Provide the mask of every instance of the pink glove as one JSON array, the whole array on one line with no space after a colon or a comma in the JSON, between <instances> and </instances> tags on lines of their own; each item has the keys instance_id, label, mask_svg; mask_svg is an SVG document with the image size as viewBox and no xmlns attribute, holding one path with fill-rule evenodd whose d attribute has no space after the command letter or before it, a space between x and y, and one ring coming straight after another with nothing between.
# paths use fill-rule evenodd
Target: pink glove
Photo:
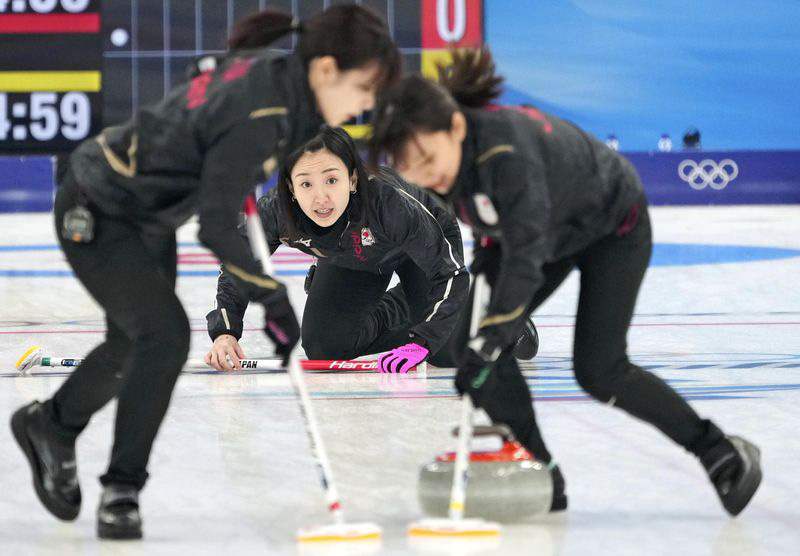
<instances>
[{"instance_id":1,"label":"pink glove","mask_svg":"<svg viewBox=\"0 0 800 556\"><path fill-rule=\"evenodd\" d=\"M429 350L416 343L409 343L398 347L383 355L379 359L379 371L383 373L406 373L411 369L423 361L429 355Z\"/></svg>"}]
</instances>

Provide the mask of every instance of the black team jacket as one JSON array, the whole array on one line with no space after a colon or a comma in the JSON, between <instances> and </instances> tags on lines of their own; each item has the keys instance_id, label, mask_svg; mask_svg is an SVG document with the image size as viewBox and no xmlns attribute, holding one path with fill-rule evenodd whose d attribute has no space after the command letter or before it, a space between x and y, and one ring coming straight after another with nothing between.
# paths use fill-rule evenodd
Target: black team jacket
<instances>
[{"instance_id":1,"label":"black team jacket","mask_svg":"<svg viewBox=\"0 0 800 556\"><path fill-rule=\"evenodd\" d=\"M294 55L275 55L263 50L237 52L219 59L215 69L198 74L186 84L176 87L159 103L142 109L128 123L107 128L97 136L82 143L70 157L70 167L91 208L111 217L132 221L146 233L169 234L195 214L199 213L199 239L225 263L237 285L251 299L263 301L278 293L285 296L285 288L270 277L264 275L249 249L241 240L237 228L244 198L257 183L264 181L278 165L282 155L312 137L323 122L317 112L302 61Z\"/></svg>"},{"instance_id":2,"label":"black team jacket","mask_svg":"<svg viewBox=\"0 0 800 556\"><path fill-rule=\"evenodd\" d=\"M347 209L335 224L329 228L318 227L293 203L292 211L299 232L295 237L287 237L284 212L274 189L259 200L258 207L271 252L282 243L318 258L321 264L332 264L340 267L390 276L394 269L409 259L424 271L431 284L426 320L412 325L411 332L415 338L421 339L432 353L436 353L450 337L460 310L466 300L469 284L468 274L464 266L462 241L456 218L437 200L425 192L407 184L391 169L383 168L369 179L366 206L360 192L351 196ZM238 339L242 336L243 318L248 303L233 285L228 268L223 263L218 281L217 306L207 316L209 334L212 340L223 334L230 334Z\"/></svg>"},{"instance_id":3,"label":"black team jacket","mask_svg":"<svg viewBox=\"0 0 800 556\"><path fill-rule=\"evenodd\" d=\"M454 187L446 196L460 219L471 227L475 236L476 261L482 260L481 245L492 244L501 251L500 265L487 317L481 322L481 332L504 348L515 341L534 295L543 283L542 265L575 255L597 240L635 223L638 210L646 210L642 185L632 165L623 157L571 123L532 108L518 107L492 107L479 110L464 109L468 125L460 168Z\"/></svg>"}]
</instances>

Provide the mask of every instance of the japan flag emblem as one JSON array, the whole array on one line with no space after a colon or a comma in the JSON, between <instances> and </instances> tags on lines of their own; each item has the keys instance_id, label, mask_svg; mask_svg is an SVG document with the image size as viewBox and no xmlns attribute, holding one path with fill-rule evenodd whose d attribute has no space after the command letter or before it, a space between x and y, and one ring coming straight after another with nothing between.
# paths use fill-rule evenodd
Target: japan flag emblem
<instances>
[{"instance_id":1,"label":"japan flag emblem","mask_svg":"<svg viewBox=\"0 0 800 556\"><path fill-rule=\"evenodd\" d=\"M361 231L361 242L364 247L371 246L375 244L375 240L370 229L368 227L364 227Z\"/></svg>"},{"instance_id":2,"label":"japan flag emblem","mask_svg":"<svg viewBox=\"0 0 800 556\"><path fill-rule=\"evenodd\" d=\"M473 195L476 211L479 217L486 225L491 226L497 225L499 221L499 217L491 200L485 193L477 193Z\"/></svg>"}]
</instances>

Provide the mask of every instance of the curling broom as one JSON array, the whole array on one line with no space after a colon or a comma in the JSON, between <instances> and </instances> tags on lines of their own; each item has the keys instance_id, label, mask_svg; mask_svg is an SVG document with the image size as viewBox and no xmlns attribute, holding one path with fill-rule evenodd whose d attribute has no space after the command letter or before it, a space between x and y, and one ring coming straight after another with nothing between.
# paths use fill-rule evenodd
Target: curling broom
<instances>
[{"instance_id":1,"label":"curling broom","mask_svg":"<svg viewBox=\"0 0 800 556\"><path fill-rule=\"evenodd\" d=\"M15 364L16 370L23 374L36 367L77 367L83 362L82 358L64 357L48 355L41 346L32 346L25 351ZM331 372L363 372L378 371L378 359L332 360L315 360L301 359L300 364L303 370L308 371ZM242 370L262 370L278 372L285 372L285 368L279 359L273 358L266 359L240 359ZM209 368L203 359L191 358L186 363L186 367L192 369ZM419 365L410 369L409 373L416 371L423 373L426 369L425 361Z\"/></svg>"},{"instance_id":2,"label":"curling broom","mask_svg":"<svg viewBox=\"0 0 800 556\"><path fill-rule=\"evenodd\" d=\"M296 355L291 354L288 371L300 402L299 406L304 419L306 432L320 473L320 478L325 494L328 509L333 516L333 524L301 529L296 533L296 541L301 542L373 540L380 539L382 532L378 525L371 523L345 523L343 513L332 471L318 426L316 417L306 385L299 360ZM266 240L260 220L255 200L252 195L248 195L245 204L246 220L249 240L255 256L259 258L265 274L272 274L271 264Z\"/></svg>"},{"instance_id":3,"label":"curling broom","mask_svg":"<svg viewBox=\"0 0 800 556\"><path fill-rule=\"evenodd\" d=\"M434 518L424 519L410 524L407 531L409 536L416 537L455 538L484 537L498 536L501 531L500 524L477 518L464 519L464 510L468 475L470 444L473 432L472 414L474 408L470 396L466 393L462 398L460 421L451 495L448 514L448 518ZM484 276L480 274L475 277L473 297L473 304L470 323L470 337L475 337L488 295L488 285Z\"/></svg>"}]
</instances>

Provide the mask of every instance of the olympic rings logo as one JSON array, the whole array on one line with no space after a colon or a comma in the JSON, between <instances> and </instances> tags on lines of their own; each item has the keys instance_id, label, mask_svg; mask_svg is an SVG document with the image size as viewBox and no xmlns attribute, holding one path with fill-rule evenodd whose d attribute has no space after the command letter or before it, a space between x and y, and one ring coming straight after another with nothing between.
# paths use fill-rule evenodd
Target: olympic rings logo
<instances>
[{"instance_id":1,"label":"olympic rings logo","mask_svg":"<svg viewBox=\"0 0 800 556\"><path fill-rule=\"evenodd\" d=\"M739 172L738 165L732 159L725 159L718 162L711 159L704 159L698 163L690 159L686 159L681 162L678 167L678 174L681 179L687 182L694 190L702 190L708 187L717 190L722 190L737 177Z\"/></svg>"}]
</instances>

